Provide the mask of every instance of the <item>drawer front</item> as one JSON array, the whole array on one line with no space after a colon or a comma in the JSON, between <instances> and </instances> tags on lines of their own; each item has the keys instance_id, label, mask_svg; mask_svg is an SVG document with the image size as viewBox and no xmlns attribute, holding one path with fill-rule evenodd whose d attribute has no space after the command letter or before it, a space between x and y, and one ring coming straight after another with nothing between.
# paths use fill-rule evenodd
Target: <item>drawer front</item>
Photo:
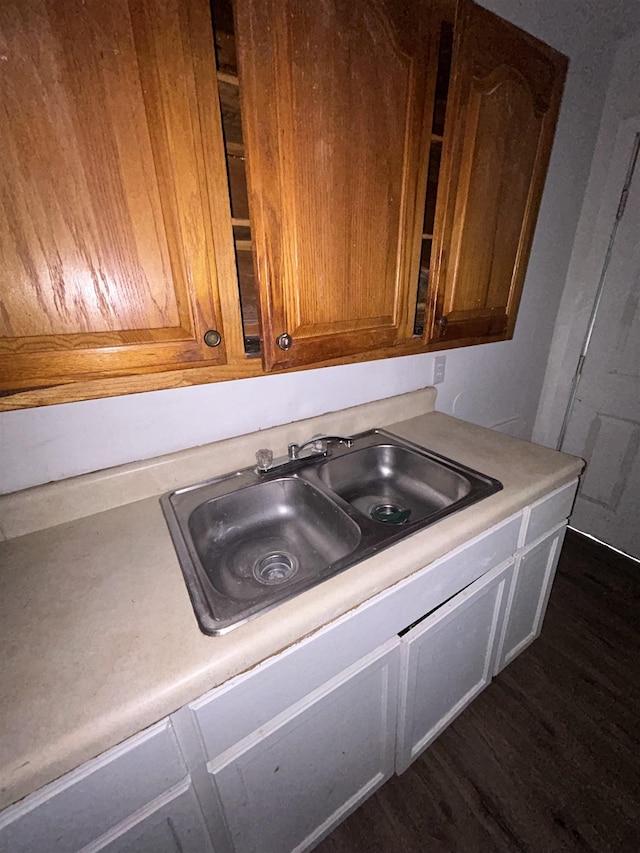
<instances>
[{"instance_id":1,"label":"drawer front","mask_svg":"<svg viewBox=\"0 0 640 853\"><path fill-rule=\"evenodd\" d=\"M33 853L37 851L60 853L80 850L184 778L187 771L169 722L164 721L123 743L31 795L0 814L0 850L12 853Z\"/></svg>"},{"instance_id":2,"label":"drawer front","mask_svg":"<svg viewBox=\"0 0 640 853\"><path fill-rule=\"evenodd\" d=\"M579 480L575 480L570 483L561 487L543 498L531 506L525 513L525 522L521 539L520 547L526 547L547 532L563 522L568 518L572 510Z\"/></svg>"},{"instance_id":3,"label":"drawer front","mask_svg":"<svg viewBox=\"0 0 640 853\"><path fill-rule=\"evenodd\" d=\"M248 672L209 693L189 706L192 718L199 729L207 758L211 760L256 729L369 653L386 641L515 553L523 515L518 513L370 600L352 612Z\"/></svg>"},{"instance_id":4,"label":"drawer front","mask_svg":"<svg viewBox=\"0 0 640 853\"><path fill-rule=\"evenodd\" d=\"M235 744L370 652L386 638L381 631L368 630L365 624L360 631L355 625L338 623L323 629L307 641L302 641L188 705L191 717L200 733L207 760L213 759Z\"/></svg>"}]
</instances>

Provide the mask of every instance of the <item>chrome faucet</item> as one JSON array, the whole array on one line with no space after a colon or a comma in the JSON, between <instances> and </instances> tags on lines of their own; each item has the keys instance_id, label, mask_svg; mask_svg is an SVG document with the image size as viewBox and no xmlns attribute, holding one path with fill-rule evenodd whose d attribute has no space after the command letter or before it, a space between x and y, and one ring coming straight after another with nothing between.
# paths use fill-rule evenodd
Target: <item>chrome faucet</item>
<instances>
[{"instance_id":1,"label":"chrome faucet","mask_svg":"<svg viewBox=\"0 0 640 853\"><path fill-rule=\"evenodd\" d=\"M261 449L256 452L256 472L260 474L266 473L275 469L280 469L292 463L330 455L332 444L342 443L347 447L351 447L353 443L352 438L340 436L319 434L301 444L293 443L288 445L288 455L273 459L273 452L269 449Z\"/></svg>"},{"instance_id":2,"label":"chrome faucet","mask_svg":"<svg viewBox=\"0 0 640 853\"><path fill-rule=\"evenodd\" d=\"M351 438L333 435L317 435L301 445L293 443L288 446L288 457L292 460L300 458L306 458L313 455L328 455L329 451L330 445L334 443L341 443L350 448L354 442ZM300 456L301 452L310 445L313 449L314 453L309 453L304 457Z\"/></svg>"}]
</instances>

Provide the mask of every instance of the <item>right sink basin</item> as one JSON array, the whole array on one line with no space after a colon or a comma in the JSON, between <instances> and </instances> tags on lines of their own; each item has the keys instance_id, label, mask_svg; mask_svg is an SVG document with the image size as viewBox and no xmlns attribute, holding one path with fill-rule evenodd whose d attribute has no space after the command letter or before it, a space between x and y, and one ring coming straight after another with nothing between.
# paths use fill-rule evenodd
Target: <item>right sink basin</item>
<instances>
[{"instance_id":1,"label":"right sink basin","mask_svg":"<svg viewBox=\"0 0 640 853\"><path fill-rule=\"evenodd\" d=\"M356 450L337 458L330 459L320 465L317 472L320 479L328 488L369 518L382 523L404 524L421 520L447 509L473 493L476 477L455 468L441 460L437 460L417 451L396 444L382 443Z\"/></svg>"}]
</instances>

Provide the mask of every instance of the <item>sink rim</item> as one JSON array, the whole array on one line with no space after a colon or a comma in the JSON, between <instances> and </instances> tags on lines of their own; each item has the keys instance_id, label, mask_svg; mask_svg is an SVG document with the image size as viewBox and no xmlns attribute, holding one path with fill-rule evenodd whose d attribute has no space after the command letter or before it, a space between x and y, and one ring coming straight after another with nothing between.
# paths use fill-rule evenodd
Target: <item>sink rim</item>
<instances>
[{"instance_id":1,"label":"sink rim","mask_svg":"<svg viewBox=\"0 0 640 853\"><path fill-rule=\"evenodd\" d=\"M500 481L381 428L375 428L354 435L352 447L334 446L330 457L318 457L308 460L300 460L300 466L293 471L278 473L278 468L261 475L251 466L171 491L161 496L160 502L199 627L204 634L212 636L223 635L296 596L417 532L500 491L503 487ZM235 493L265 482L291 479L300 480L314 487L353 520L361 531L360 544L341 559L301 582L274 586L274 598L248 606L240 616L221 616L228 608L228 598L214 590L195 549L186 534L189 516L198 507L213 498ZM324 483L319 476L318 469L323 464L366 448L389 443L407 449L473 481L475 485L467 496L432 514L400 525L384 524L369 518Z\"/></svg>"}]
</instances>

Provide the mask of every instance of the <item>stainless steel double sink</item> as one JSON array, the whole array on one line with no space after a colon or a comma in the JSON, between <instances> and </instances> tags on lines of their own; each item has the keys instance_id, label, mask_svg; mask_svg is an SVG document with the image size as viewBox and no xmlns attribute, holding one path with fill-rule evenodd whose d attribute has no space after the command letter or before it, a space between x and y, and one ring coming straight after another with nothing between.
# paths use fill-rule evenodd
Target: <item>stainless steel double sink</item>
<instances>
[{"instance_id":1,"label":"stainless steel double sink","mask_svg":"<svg viewBox=\"0 0 640 853\"><path fill-rule=\"evenodd\" d=\"M350 438L351 446L329 444L326 451L263 471L248 468L164 495L161 502L200 628L206 634L220 635L408 536L500 490L503 486L496 480L382 430L371 430Z\"/></svg>"}]
</instances>

